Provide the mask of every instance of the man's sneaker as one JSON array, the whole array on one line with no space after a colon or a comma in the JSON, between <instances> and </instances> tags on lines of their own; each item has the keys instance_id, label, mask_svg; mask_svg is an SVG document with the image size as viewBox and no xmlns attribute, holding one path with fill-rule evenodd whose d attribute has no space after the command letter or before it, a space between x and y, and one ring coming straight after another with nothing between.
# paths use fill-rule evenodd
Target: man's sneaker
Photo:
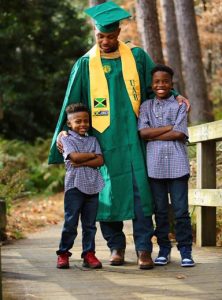
<instances>
[{"instance_id":1,"label":"man's sneaker","mask_svg":"<svg viewBox=\"0 0 222 300\"><path fill-rule=\"evenodd\" d=\"M57 268L62 269L68 269L69 267L69 257L71 256L69 252L64 253L60 254L59 253L57 260Z\"/></svg>"},{"instance_id":2,"label":"man's sneaker","mask_svg":"<svg viewBox=\"0 0 222 300\"><path fill-rule=\"evenodd\" d=\"M90 252L86 253L86 254L83 259L83 267L91 268L93 269L97 269L102 268L102 264L97 258L94 253L95 252Z\"/></svg>"},{"instance_id":3,"label":"man's sneaker","mask_svg":"<svg viewBox=\"0 0 222 300\"><path fill-rule=\"evenodd\" d=\"M181 266L184 267L191 267L195 266L195 263L193 259L191 253L192 255L192 250L191 246L182 246L184 247L180 247L179 252L180 250L181 258Z\"/></svg>"},{"instance_id":4,"label":"man's sneaker","mask_svg":"<svg viewBox=\"0 0 222 300\"><path fill-rule=\"evenodd\" d=\"M170 261L170 256L171 248L163 247L161 247L159 251L158 256L155 260L154 263L156 265L162 266L168 264Z\"/></svg>"}]
</instances>

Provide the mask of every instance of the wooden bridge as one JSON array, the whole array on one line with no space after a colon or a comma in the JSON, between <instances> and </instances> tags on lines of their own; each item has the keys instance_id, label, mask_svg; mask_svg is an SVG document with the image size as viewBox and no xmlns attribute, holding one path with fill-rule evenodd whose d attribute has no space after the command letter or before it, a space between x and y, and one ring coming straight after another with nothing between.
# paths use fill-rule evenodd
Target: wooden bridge
<instances>
[{"instance_id":1,"label":"wooden bridge","mask_svg":"<svg viewBox=\"0 0 222 300\"><path fill-rule=\"evenodd\" d=\"M163 267L156 267L152 270L146 271L139 270L137 266L132 234L131 222L126 222L125 231L127 236L126 265L119 267L112 267L108 265L109 253L99 230L97 237L97 254L103 263L103 269L95 271L82 268L80 259L81 249L80 237L74 245L70 270L59 270L55 269L56 261L55 253L60 235L61 225L47 228L42 232L33 235L26 239L2 247L2 265L0 259L0 299L9 300L39 299L46 300L55 299L60 300L115 300L127 299L133 300L222 300L222 247L216 247L216 207L222 207L222 189L216 189L216 152L217 142L222 140L222 120L210 123L189 127L190 144L196 144L197 168L196 189L189 189L189 204L195 206L197 229L196 246L194 246L194 258L197 264L195 268L180 268L180 259L177 249L173 247L171 263ZM157 256L157 246L154 242L154 250L153 257ZM1 266L3 273L3 295L2 297Z\"/></svg>"}]
</instances>

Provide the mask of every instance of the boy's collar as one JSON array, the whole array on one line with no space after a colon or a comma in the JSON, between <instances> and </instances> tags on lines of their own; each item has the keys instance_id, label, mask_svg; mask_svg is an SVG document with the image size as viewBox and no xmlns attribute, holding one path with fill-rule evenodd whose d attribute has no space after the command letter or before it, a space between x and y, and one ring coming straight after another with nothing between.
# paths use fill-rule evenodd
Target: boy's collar
<instances>
[{"instance_id":1,"label":"boy's collar","mask_svg":"<svg viewBox=\"0 0 222 300\"><path fill-rule=\"evenodd\" d=\"M85 136L80 135L76 132L72 130L68 130L68 134L78 138L83 138L88 136L88 133L85 134Z\"/></svg>"},{"instance_id":2,"label":"boy's collar","mask_svg":"<svg viewBox=\"0 0 222 300\"><path fill-rule=\"evenodd\" d=\"M167 101L175 101L175 99L174 95L169 95L169 97L163 99L159 99L155 96L154 100L158 103L164 102Z\"/></svg>"}]
</instances>

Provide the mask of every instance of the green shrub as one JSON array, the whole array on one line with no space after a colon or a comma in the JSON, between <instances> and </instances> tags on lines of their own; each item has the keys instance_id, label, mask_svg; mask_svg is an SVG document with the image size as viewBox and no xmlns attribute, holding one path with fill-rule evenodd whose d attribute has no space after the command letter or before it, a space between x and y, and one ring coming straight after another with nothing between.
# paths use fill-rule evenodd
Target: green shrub
<instances>
[{"instance_id":1,"label":"green shrub","mask_svg":"<svg viewBox=\"0 0 222 300\"><path fill-rule=\"evenodd\" d=\"M63 165L48 165L47 162L51 139L44 140L42 139L37 139L34 144L28 144L30 143L15 140L7 141L0 138L0 197L6 200L8 208L10 206L12 200L25 195L30 194L44 193L49 194L62 191L65 171Z\"/></svg>"},{"instance_id":2,"label":"green shrub","mask_svg":"<svg viewBox=\"0 0 222 300\"><path fill-rule=\"evenodd\" d=\"M10 163L0 170L0 198L5 200L6 202L7 210L9 210L11 205L12 200L17 198L21 196L25 189L24 184L25 178L27 177L26 170L16 170L15 168L13 173L12 170Z\"/></svg>"}]
</instances>

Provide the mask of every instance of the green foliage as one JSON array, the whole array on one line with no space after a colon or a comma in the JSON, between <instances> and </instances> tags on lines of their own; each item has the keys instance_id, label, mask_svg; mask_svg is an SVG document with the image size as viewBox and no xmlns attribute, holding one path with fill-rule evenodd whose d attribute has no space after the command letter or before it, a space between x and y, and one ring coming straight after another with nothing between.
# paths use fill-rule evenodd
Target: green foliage
<instances>
[{"instance_id":1,"label":"green foliage","mask_svg":"<svg viewBox=\"0 0 222 300\"><path fill-rule=\"evenodd\" d=\"M0 8L0 70L1 74L0 83L0 102L2 102L3 112L3 118L0 124L0 131L9 139L16 138L34 141L37 136L45 137L54 130L55 126L64 96L70 70L74 62L89 48L91 41L88 35L89 31L89 27L82 12L83 7L80 5L81 12L77 8L80 1L76 1L74 6L70 0L40 0L36 1L32 0L10 1L2 0Z\"/></svg>"},{"instance_id":2,"label":"green foliage","mask_svg":"<svg viewBox=\"0 0 222 300\"><path fill-rule=\"evenodd\" d=\"M65 171L63 165L51 166L47 165L47 160L51 139L45 140L41 139L37 139L33 145L16 140L7 141L5 140L0 140L0 159L1 163L0 168L0 198L5 199L9 209L13 200L28 194L39 193L51 194L55 192L62 191Z\"/></svg>"},{"instance_id":3,"label":"green foliage","mask_svg":"<svg viewBox=\"0 0 222 300\"><path fill-rule=\"evenodd\" d=\"M189 159L194 159L196 156L196 145L194 144L188 144L187 150L188 148L188 153Z\"/></svg>"},{"instance_id":4,"label":"green foliage","mask_svg":"<svg viewBox=\"0 0 222 300\"><path fill-rule=\"evenodd\" d=\"M0 171L0 198L5 200L7 205L7 209L9 209L11 205L12 200L19 196L22 192L23 192L24 188L23 180L25 180L26 174L25 170L19 171L21 170L17 170L13 173L12 174L11 169L12 165L9 163L1 170Z\"/></svg>"},{"instance_id":5,"label":"green foliage","mask_svg":"<svg viewBox=\"0 0 222 300\"><path fill-rule=\"evenodd\" d=\"M218 83L217 85L216 83L212 90L211 94L213 101L214 107L214 111L215 119L217 120L221 120L222 118L222 109L221 111L222 105L222 88L220 84Z\"/></svg>"}]
</instances>

